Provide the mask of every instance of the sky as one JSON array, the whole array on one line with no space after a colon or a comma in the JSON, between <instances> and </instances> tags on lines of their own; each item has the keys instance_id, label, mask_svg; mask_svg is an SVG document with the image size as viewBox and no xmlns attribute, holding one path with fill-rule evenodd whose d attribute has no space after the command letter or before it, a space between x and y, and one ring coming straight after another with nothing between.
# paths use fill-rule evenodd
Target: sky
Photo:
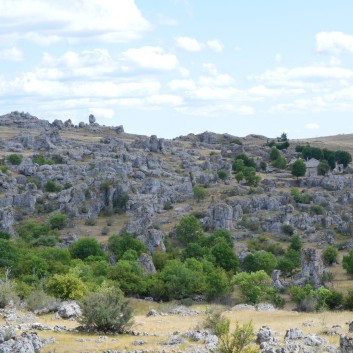
<instances>
[{"instance_id":1,"label":"sky","mask_svg":"<svg viewBox=\"0 0 353 353\"><path fill-rule=\"evenodd\" d=\"M50 121L71 119L74 123L87 122L89 114L95 115L98 124L110 126L124 125L125 132L169 138L206 131L243 136L255 133L275 138L285 131L290 139L353 133L353 0L223 0L219 1L203 0L0 0L0 115L13 111L23 111Z\"/></svg>"}]
</instances>

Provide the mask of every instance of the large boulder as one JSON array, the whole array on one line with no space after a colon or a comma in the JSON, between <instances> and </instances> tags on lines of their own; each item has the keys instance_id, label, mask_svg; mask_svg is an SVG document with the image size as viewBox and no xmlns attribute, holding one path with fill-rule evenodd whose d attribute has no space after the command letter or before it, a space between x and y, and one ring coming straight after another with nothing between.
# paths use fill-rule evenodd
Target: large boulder
<instances>
[{"instance_id":1,"label":"large boulder","mask_svg":"<svg viewBox=\"0 0 353 353\"><path fill-rule=\"evenodd\" d=\"M139 257L137 261L140 266L141 266L145 273L156 273L156 269L152 260L152 258L150 255L143 253L139 256Z\"/></svg>"},{"instance_id":2,"label":"large boulder","mask_svg":"<svg viewBox=\"0 0 353 353\"><path fill-rule=\"evenodd\" d=\"M59 306L58 313L59 317L64 318L62 319L76 318L80 316L81 314L81 309L77 302L75 301L65 301Z\"/></svg>"}]
</instances>

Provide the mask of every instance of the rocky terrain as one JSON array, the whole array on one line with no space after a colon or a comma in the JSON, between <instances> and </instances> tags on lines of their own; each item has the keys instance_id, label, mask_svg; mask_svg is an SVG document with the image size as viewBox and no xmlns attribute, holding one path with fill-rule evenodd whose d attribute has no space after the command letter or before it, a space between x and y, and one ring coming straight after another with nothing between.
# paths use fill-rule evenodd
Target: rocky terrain
<instances>
[{"instance_id":1,"label":"rocky terrain","mask_svg":"<svg viewBox=\"0 0 353 353\"><path fill-rule=\"evenodd\" d=\"M288 243L289 236L284 230L284 225L290 226L305 244L300 272L295 279L296 283L309 279L316 288L320 286L326 269L321 256L321 249L328 245L338 246L341 256L353 248L353 215L352 211L353 191L352 171L349 166L341 173L330 172L327 176L304 177L297 180L288 170L270 169L260 171L261 160L270 165L270 147L266 146L267 137L252 135L242 138L225 134L205 133L178 137L172 140L129 134L122 126L112 127L101 126L92 115L84 122L74 125L70 120L49 122L24 113L13 112L0 117L0 161L3 167L0 173L0 229L8 232L16 239L18 226L26 220L45 221L51 213L59 211L68 217L68 225L59 232L59 247L66 247L82 236L94 236L105 248L106 234L117 234L126 231L144 243L149 253L138 260L148 273L155 271L148 255L165 251L167 241L175 236L175 224L184 216L196 213L204 230L227 229L235 241L234 251L241 260L249 253L247 242L265 233L270 242ZM287 352L312 351L318 348L335 353L339 343L330 344L327 339L317 336L318 332L304 334L298 327L285 333L285 339L280 345L269 327L259 328L258 342L264 352ZM55 331L55 324L45 328L33 325L33 321L26 327L20 327L22 334L12 332L13 325L0 329L0 337L11 335L6 341L10 348L1 346L0 352L30 352L41 349L43 344L34 331ZM256 161L261 181L257 187L250 187L235 180L232 170L233 159L240 153L245 153ZM184 332L170 333L170 342L177 342L178 347L190 341L203 341L197 351L209 350L208 344L213 342L208 333L194 331L188 334ZM338 281L344 276L340 273L331 284L344 292L351 287L350 277L344 277L344 284ZM295 201L290 191L293 187L310 196L310 203L300 203ZM306 141L291 141L290 147L281 152L289 163L296 156L295 145ZM202 203L194 199L193 186L203 186L208 192ZM276 288L283 288L288 284L278 271L271 274ZM341 352L352 352L351 341L341 335ZM7 157L17 153L23 157L18 165L10 163ZM326 144L331 148L342 148L336 140L330 139ZM322 148L326 147L324 138L311 143ZM132 345L144 347L145 341L139 337ZM52 163L35 163L39 156ZM15 350L16 345L34 347ZM136 347L136 351L153 351ZM58 352L70 351L56 348ZM220 170L226 176L220 178ZM4 321L8 313L3 312ZM342 329L337 335L345 333Z\"/></svg>"}]
</instances>

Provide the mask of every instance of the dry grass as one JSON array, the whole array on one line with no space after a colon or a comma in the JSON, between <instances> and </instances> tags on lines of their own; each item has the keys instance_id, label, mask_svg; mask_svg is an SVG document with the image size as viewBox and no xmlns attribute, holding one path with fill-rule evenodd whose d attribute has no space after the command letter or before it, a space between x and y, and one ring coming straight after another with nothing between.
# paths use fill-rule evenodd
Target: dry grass
<instances>
[{"instance_id":1,"label":"dry grass","mask_svg":"<svg viewBox=\"0 0 353 353\"><path fill-rule=\"evenodd\" d=\"M176 330L181 333L201 326L206 316L206 310L211 307L204 305L196 305L191 308L201 311L200 315L184 317L176 315L146 317L146 313L151 309L166 311L176 305L172 303L161 304L139 300L132 300L136 314L133 330L140 332L147 332L150 336L110 335L102 342L97 342L100 336L99 334L71 333L59 333L48 331L42 331L38 333L41 339L51 337L55 338L56 344L49 344L41 352L46 353L54 352L59 353L102 352L107 349L124 350L133 350L137 349L150 350L162 350L166 352L181 351L194 343L188 341L179 347L163 345ZM282 341L286 330L290 328L300 328L304 334L313 333L325 337L330 344L339 345L339 336L328 336L323 333L338 323L343 328L335 330L341 333L347 333L346 321L351 320L351 312L337 312L303 313L282 310L265 312L249 311L238 311L226 310L223 315L231 320L231 327L234 327L236 321L243 323L252 321L256 332L262 326L268 326L277 333L279 340ZM52 315L44 315L39 318L40 322L51 327L58 325L74 328L79 324L75 321L59 320ZM133 346L134 340L143 340L147 342L141 346ZM311 322L312 327L304 326L304 322ZM226 308L219 306L216 308L225 310Z\"/></svg>"}]
</instances>

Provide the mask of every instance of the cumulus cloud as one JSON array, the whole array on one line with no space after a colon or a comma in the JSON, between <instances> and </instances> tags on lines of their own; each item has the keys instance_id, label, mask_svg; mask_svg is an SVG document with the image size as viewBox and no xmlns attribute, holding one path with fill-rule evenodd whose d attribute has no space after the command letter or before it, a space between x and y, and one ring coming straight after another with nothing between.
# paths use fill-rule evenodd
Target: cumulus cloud
<instances>
[{"instance_id":1,"label":"cumulus cloud","mask_svg":"<svg viewBox=\"0 0 353 353\"><path fill-rule=\"evenodd\" d=\"M218 53L223 51L224 45L218 40L208 40L206 43L209 48L213 51Z\"/></svg>"},{"instance_id":2,"label":"cumulus cloud","mask_svg":"<svg viewBox=\"0 0 353 353\"><path fill-rule=\"evenodd\" d=\"M254 79L268 82L269 84L280 85L289 85L296 86L301 85L301 82L317 82L327 80L345 80L353 78L353 70L339 67L311 66L301 67L290 69L284 67L278 68L274 70L268 70L263 73L264 74L247 77L250 79Z\"/></svg>"},{"instance_id":3,"label":"cumulus cloud","mask_svg":"<svg viewBox=\"0 0 353 353\"><path fill-rule=\"evenodd\" d=\"M347 51L353 54L353 36L341 32L337 32L333 31L334 32L323 32L317 33L315 37L316 41L316 48L318 52L325 52L338 53L343 51Z\"/></svg>"},{"instance_id":4,"label":"cumulus cloud","mask_svg":"<svg viewBox=\"0 0 353 353\"><path fill-rule=\"evenodd\" d=\"M15 47L10 47L12 48L8 48L1 50L0 51L0 60L6 60L15 62L22 61L24 58L23 54L21 50Z\"/></svg>"},{"instance_id":5,"label":"cumulus cloud","mask_svg":"<svg viewBox=\"0 0 353 353\"><path fill-rule=\"evenodd\" d=\"M137 65L142 68L154 69L159 70L172 70L178 68L178 62L177 57L173 54L169 54L164 52L163 48L159 47L146 46L136 49L132 48L123 53L123 57L133 62Z\"/></svg>"},{"instance_id":6,"label":"cumulus cloud","mask_svg":"<svg viewBox=\"0 0 353 353\"><path fill-rule=\"evenodd\" d=\"M304 126L308 129L318 129L320 128L319 124L315 123L309 123Z\"/></svg>"},{"instance_id":7,"label":"cumulus cloud","mask_svg":"<svg viewBox=\"0 0 353 353\"><path fill-rule=\"evenodd\" d=\"M196 52L200 51L204 48L204 44L200 42L193 38L189 37L178 37L177 39L176 37L176 42L177 46L187 51L192 52Z\"/></svg>"},{"instance_id":8,"label":"cumulus cloud","mask_svg":"<svg viewBox=\"0 0 353 353\"><path fill-rule=\"evenodd\" d=\"M275 61L278 63L280 63L282 60L282 55L280 53L276 53L275 57Z\"/></svg>"},{"instance_id":9,"label":"cumulus cloud","mask_svg":"<svg viewBox=\"0 0 353 353\"><path fill-rule=\"evenodd\" d=\"M73 43L80 41L87 41L92 42L92 40L117 43L124 42L139 38L145 32L151 29L150 23L143 17L134 0L93 0L89 1L81 0L64 0L58 1L36 0L1 0L0 5L0 35L9 36L13 39L24 39L47 45L63 40Z\"/></svg>"}]
</instances>

